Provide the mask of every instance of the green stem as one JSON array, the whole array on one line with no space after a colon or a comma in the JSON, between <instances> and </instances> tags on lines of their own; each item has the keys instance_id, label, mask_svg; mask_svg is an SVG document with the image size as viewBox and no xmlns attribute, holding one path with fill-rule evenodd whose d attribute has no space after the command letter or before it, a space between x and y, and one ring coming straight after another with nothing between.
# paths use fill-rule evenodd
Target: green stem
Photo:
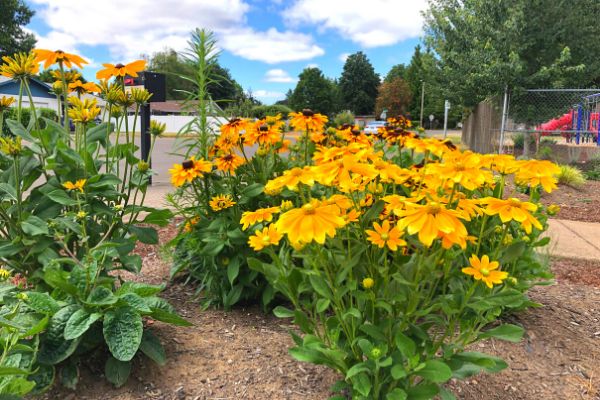
<instances>
[{"instance_id":1,"label":"green stem","mask_svg":"<svg viewBox=\"0 0 600 400\"><path fill-rule=\"evenodd\" d=\"M475 254L475 255L479 256L479 251L481 246L482 238L482 237L487 220L488 216L488 214L485 214L483 218L482 225L480 231L477 247Z\"/></svg>"},{"instance_id":2,"label":"green stem","mask_svg":"<svg viewBox=\"0 0 600 400\"><path fill-rule=\"evenodd\" d=\"M70 135L70 121L68 111L68 86L66 82L64 67L62 62L59 62L59 67L61 72L61 76L63 85L63 93L65 101L64 102L65 106L64 117L65 123L64 127L66 131L67 135Z\"/></svg>"},{"instance_id":3,"label":"green stem","mask_svg":"<svg viewBox=\"0 0 600 400\"><path fill-rule=\"evenodd\" d=\"M21 81L19 93L18 112L18 116L17 120L20 124L21 123L22 107L22 103L23 87L24 83L21 79Z\"/></svg>"},{"instance_id":4,"label":"green stem","mask_svg":"<svg viewBox=\"0 0 600 400\"><path fill-rule=\"evenodd\" d=\"M423 169L422 175L420 180L417 194L417 198L419 197L423 182L425 174L426 169L428 162L429 151L427 150L425 153L425 155Z\"/></svg>"},{"instance_id":5,"label":"green stem","mask_svg":"<svg viewBox=\"0 0 600 400\"><path fill-rule=\"evenodd\" d=\"M503 232L503 234L494 254L494 258L493 256L492 260L497 260L497 257L502 246L505 238L510 227L510 221L507 221L506 226Z\"/></svg>"},{"instance_id":6,"label":"green stem","mask_svg":"<svg viewBox=\"0 0 600 400\"><path fill-rule=\"evenodd\" d=\"M22 204L22 200L21 185L19 177L19 171L20 165L19 160L19 156L14 156L14 161L15 181L15 185L17 194L18 216L18 226L20 227L22 223L22 217L23 211Z\"/></svg>"}]
</instances>

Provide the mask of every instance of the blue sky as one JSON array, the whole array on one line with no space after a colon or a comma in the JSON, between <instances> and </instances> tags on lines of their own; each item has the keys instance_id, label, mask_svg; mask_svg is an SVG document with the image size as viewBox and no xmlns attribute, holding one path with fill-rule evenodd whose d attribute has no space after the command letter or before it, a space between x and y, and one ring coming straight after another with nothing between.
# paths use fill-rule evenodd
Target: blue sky
<instances>
[{"instance_id":1,"label":"blue sky","mask_svg":"<svg viewBox=\"0 0 600 400\"><path fill-rule=\"evenodd\" d=\"M345 55L361 51L365 52L378 73L384 76L397 63L408 63L422 33L422 20L420 12L428 7L425 0L173 0L104 0L100 2L88 0L25 0L37 13L26 28L34 32L38 38L37 47L54 50L59 49L81 55L91 63L82 71L87 80L93 80L102 63L127 63L138 59L141 53L149 54L170 47L178 51L185 50L190 30L198 27L211 29L216 33L222 52L220 62L245 89L252 88L255 95L268 105L283 98L286 91L295 87L298 75L308 66L318 66L327 77L340 77L343 68Z\"/></svg>"}]
</instances>

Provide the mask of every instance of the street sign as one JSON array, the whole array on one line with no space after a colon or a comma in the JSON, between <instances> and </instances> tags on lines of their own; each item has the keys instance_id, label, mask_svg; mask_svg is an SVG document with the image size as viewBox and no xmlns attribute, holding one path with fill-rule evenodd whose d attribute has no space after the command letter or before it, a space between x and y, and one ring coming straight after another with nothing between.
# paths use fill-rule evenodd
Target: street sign
<instances>
[{"instance_id":1,"label":"street sign","mask_svg":"<svg viewBox=\"0 0 600 400\"><path fill-rule=\"evenodd\" d=\"M382 110L384 111L381 113L386 114L388 113L388 110Z\"/></svg>"},{"instance_id":2,"label":"street sign","mask_svg":"<svg viewBox=\"0 0 600 400\"><path fill-rule=\"evenodd\" d=\"M450 109L451 107L450 103L447 99L445 102L445 109Z\"/></svg>"},{"instance_id":3,"label":"street sign","mask_svg":"<svg viewBox=\"0 0 600 400\"><path fill-rule=\"evenodd\" d=\"M432 122L434 119L434 115L430 115L429 118L430 121Z\"/></svg>"},{"instance_id":4,"label":"street sign","mask_svg":"<svg viewBox=\"0 0 600 400\"><path fill-rule=\"evenodd\" d=\"M385 111L380 115L380 119L385 120L386 120L386 114L387 110Z\"/></svg>"}]
</instances>

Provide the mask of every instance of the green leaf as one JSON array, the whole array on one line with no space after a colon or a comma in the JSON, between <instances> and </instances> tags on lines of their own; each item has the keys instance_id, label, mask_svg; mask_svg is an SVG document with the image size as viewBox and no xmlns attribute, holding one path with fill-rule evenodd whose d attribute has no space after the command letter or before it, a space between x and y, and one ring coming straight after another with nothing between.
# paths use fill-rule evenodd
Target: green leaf
<instances>
[{"instance_id":1,"label":"green leaf","mask_svg":"<svg viewBox=\"0 0 600 400\"><path fill-rule=\"evenodd\" d=\"M26 220L21 222L21 227L24 233L31 236L46 235L49 233L48 227L44 221L38 217L34 216L35 215L30 215Z\"/></svg>"},{"instance_id":2,"label":"green leaf","mask_svg":"<svg viewBox=\"0 0 600 400\"><path fill-rule=\"evenodd\" d=\"M60 271L46 268L44 279L50 286L60 289L69 294L73 296L77 296L78 291L76 286L68 283L61 275Z\"/></svg>"},{"instance_id":3,"label":"green leaf","mask_svg":"<svg viewBox=\"0 0 600 400\"><path fill-rule=\"evenodd\" d=\"M506 306L515 302L522 299L524 295L522 292L513 289L509 289L495 294L485 299L484 301L489 304L493 306Z\"/></svg>"},{"instance_id":4,"label":"green leaf","mask_svg":"<svg viewBox=\"0 0 600 400\"><path fill-rule=\"evenodd\" d=\"M46 329L50 319L50 315L31 313L21 314L15 318L15 322L21 323L26 326L26 330L28 328L30 329L20 335L19 338L23 338L34 335ZM40 319L36 317L43 317Z\"/></svg>"},{"instance_id":5,"label":"green leaf","mask_svg":"<svg viewBox=\"0 0 600 400\"><path fill-rule=\"evenodd\" d=\"M425 362L425 367L415 372L415 374L429 380L433 382L444 382L448 380L452 377L452 372L450 368L445 364L439 361L433 360L429 360Z\"/></svg>"},{"instance_id":6,"label":"green leaf","mask_svg":"<svg viewBox=\"0 0 600 400\"><path fill-rule=\"evenodd\" d=\"M157 320L162 322L167 323L178 326L196 326L192 323L177 315L168 312L161 309L157 308L150 307L152 312L151 317Z\"/></svg>"},{"instance_id":7,"label":"green leaf","mask_svg":"<svg viewBox=\"0 0 600 400\"><path fill-rule=\"evenodd\" d=\"M133 307L140 312L148 313L152 312L142 297L134 293L127 293L120 297L125 302Z\"/></svg>"},{"instance_id":8,"label":"green leaf","mask_svg":"<svg viewBox=\"0 0 600 400\"><path fill-rule=\"evenodd\" d=\"M82 309L75 312L69 319L65 327L64 334L65 339L69 340L78 338L87 331L92 324L104 315L101 313L94 313L87 309Z\"/></svg>"},{"instance_id":9,"label":"green leaf","mask_svg":"<svg viewBox=\"0 0 600 400\"><path fill-rule=\"evenodd\" d=\"M6 119L5 122L8 127L12 133L16 136L20 137L22 139L31 143L36 143L36 139L29 133L23 125L16 120L10 119Z\"/></svg>"},{"instance_id":10,"label":"green leaf","mask_svg":"<svg viewBox=\"0 0 600 400\"><path fill-rule=\"evenodd\" d=\"M24 378L12 378L2 390L6 393L0 394L0 400L22 400L22 397L18 396L23 396L31 391L36 386L36 382L31 382Z\"/></svg>"},{"instance_id":11,"label":"green leaf","mask_svg":"<svg viewBox=\"0 0 600 400\"><path fill-rule=\"evenodd\" d=\"M155 308L163 310L171 314L179 315L175 308L171 305L165 299L157 297L147 297L149 298L144 298L144 300L150 309Z\"/></svg>"},{"instance_id":12,"label":"green leaf","mask_svg":"<svg viewBox=\"0 0 600 400\"><path fill-rule=\"evenodd\" d=\"M131 363L128 361L121 361L111 356L107 361L105 365L105 374L108 380L112 383L117 387L123 385L127 380L130 374L131 368Z\"/></svg>"},{"instance_id":13,"label":"green leaf","mask_svg":"<svg viewBox=\"0 0 600 400\"><path fill-rule=\"evenodd\" d=\"M512 342L519 342L524 334L524 329L521 328L514 325L505 324L496 328L488 330L484 333L479 335L474 341L481 340L485 338L495 338L504 340Z\"/></svg>"},{"instance_id":14,"label":"green leaf","mask_svg":"<svg viewBox=\"0 0 600 400\"><path fill-rule=\"evenodd\" d=\"M499 265L503 265L511 263L515 260L526 250L527 244L525 241L519 241L512 244L503 250L503 254L498 261Z\"/></svg>"},{"instance_id":15,"label":"green leaf","mask_svg":"<svg viewBox=\"0 0 600 400\"><path fill-rule=\"evenodd\" d=\"M361 362L363 363L356 364L350 368L346 374L345 380L346 379L350 379L359 373L363 372L367 372L371 373L371 368L369 363L367 362Z\"/></svg>"},{"instance_id":16,"label":"green leaf","mask_svg":"<svg viewBox=\"0 0 600 400\"><path fill-rule=\"evenodd\" d=\"M370 392L372 387L370 377L364 373L359 373L354 379L354 383L353 388L356 390L365 397L369 395Z\"/></svg>"},{"instance_id":17,"label":"green leaf","mask_svg":"<svg viewBox=\"0 0 600 400\"><path fill-rule=\"evenodd\" d=\"M45 195L49 198L55 202L66 206L74 206L78 205L78 201L74 199L69 196L65 191L61 189L57 189L57 190L51 192Z\"/></svg>"},{"instance_id":18,"label":"green leaf","mask_svg":"<svg viewBox=\"0 0 600 400\"><path fill-rule=\"evenodd\" d=\"M551 238L550 237L546 237L540 240L541 241L536 242L531 246L533 247L541 247L545 246L550 243Z\"/></svg>"},{"instance_id":19,"label":"green leaf","mask_svg":"<svg viewBox=\"0 0 600 400\"><path fill-rule=\"evenodd\" d=\"M366 333L373 338L382 342L387 343L388 341L383 331L380 327L370 324L365 324L360 327L360 330Z\"/></svg>"},{"instance_id":20,"label":"green leaf","mask_svg":"<svg viewBox=\"0 0 600 400\"><path fill-rule=\"evenodd\" d=\"M65 328L68 321L73 314L82 307L78 305L71 305L61 309L51 318L44 334L42 337L42 344L37 357L37 361L44 364L55 364L64 360L74 352L78 345L81 337L73 340L65 340L64 333Z\"/></svg>"},{"instance_id":21,"label":"green leaf","mask_svg":"<svg viewBox=\"0 0 600 400\"><path fill-rule=\"evenodd\" d=\"M407 371L402 364L397 364L392 367L391 371L392 377L396 380L402 379L403 378L407 375Z\"/></svg>"},{"instance_id":22,"label":"green leaf","mask_svg":"<svg viewBox=\"0 0 600 400\"><path fill-rule=\"evenodd\" d=\"M505 369L509 366L507 362L503 359L491 356L490 355L490 359L495 362L495 366L488 366L484 367L484 370L488 373L496 373L501 371Z\"/></svg>"},{"instance_id":23,"label":"green leaf","mask_svg":"<svg viewBox=\"0 0 600 400\"><path fill-rule=\"evenodd\" d=\"M404 356L408 358L413 357L415 353L415 343L409 338L401 333L397 333L395 339L397 347Z\"/></svg>"},{"instance_id":24,"label":"green leaf","mask_svg":"<svg viewBox=\"0 0 600 400\"><path fill-rule=\"evenodd\" d=\"M131 306L126 306L121 308L117 311L108 311L105 315L103 331L105 339L113 356L118 360L123 361L128 361L133 358L139 347L143 332L143 323L141 318L137 311Z\"/></svg>"},{"instance_id":25,"label":"green leaf","mask_svg":"<svg viewBox=\"0 0 600 400\"><path fill-rule=\"evenodd\" d=\"M350 385L344 380L340 380L335 383L335 384L331 386L330 391L339 391L343 390ZM348 400L345 398L344 396L344 400ZM327 400L331 400L331 397L330 399Z\"/></svg>"},{"instance_id":26,"label":"green leaf","mask_svg":"<svg viewBox=\"0 0 600 400\"><path fill-rule=\"evenodd\" d=\"M407 389L408 400L428 400L434 397L439 393L440 389L438 385L434 384L428 384L424 385L413 386Z\"/></svg>"},{"instance_id":27,"label":"green leaf","mask_svg":"<svg viewBox=\"0 0 600 400\"><path fill-rule=\"evenodd\" d=\"M325 365L330 364L331 360L328 359L324 354L319 351L315 349L310 349L297 347L293 347L289 349L290 354L297 360L304 362L309 362L318 365Z\"/></svg>"},{"instance_id":28,"label":"green leaf","mask_svg":"<svg viewBox=\"0 0 600 400\"><path fill-rule=\"evenodd\" d=\"M27 246L8 244L3 244L5 245L0 246L0 257L10 257L28 248L27 247Z\"/></svg>"},{"instance_id":29,"label":"green leaf","mask_svg":"<svg viewBox=\"0 0 600 400\"><path fill-rule=\"evenodd\" d=\"M6 199L12 201L16 201L17 199L17 195L16 190L14 186L7 183L0 183L0 198Z\"/></svg>"},{"instance_id":30,"label":"green leaf","mask_svg":"<svg viewBox=\"0 0 600 400\"><path fill-rule=\"evenodd\" d=\"M111 305L115 303L119 298L115 297L111 290L105 287L98 286L90 293L86 301L86 304L96 306Z\"/></svg>"},{"instance_id":31,"label":"green leaf","mask_svg":"<svg viewBox=\"0 0 600 400\"><path fill-rule=\"evenodd\" d=\"M0 376L24 375L28 375L30 373L17 367L7 366L0 366Z\"/></svg>"},{"instance_id":32,"label":"green leaf","mask_svg":"<svg viewBox=\"0 0 600 400\"><path fill-rule=\"evenodd\" d=\"M166 283L163 282L160 286L155 286L143 283L135 283L132 287L132 292L143 298L150 297L161 292L166 287Z\"/></svg>"},{"instance_id":33,"label":"green leaf","mask_svg":"<svg viewBox=\"0 0 600 400\"><path fill-rule=\"evenodd\" d=\"M252 198L257 196L261 194L263 191L264 186L263 185L258 183L254 183L254 184L247 186L241 193L241 195L247 197Z\"/></svg>"},{"instance_id":34,"label":"green leaf","mask_svg":"<svg viewBox=\"0 0 600 400\"><path fill-rule=\"evenodd\" d=\"M231 285L233 286L234 281L237 277L239 273L240 261L238 257L236 257L231 260L227 266L227 271L228 279Z\"/></svg>"},{"instance_id":35,"label":"green leaf","mask_svg":"<svg viewBox=\"0 0 600 400\"><path fill-rule=\"evenodd\" d=\"M459 353L452 356L452 359L461 360L459 361L468 362L474 364L481 367L490 367L495 365L495 363L490 356L482 353L471 351Z\"/></svg>"},{"instance_id":36,"label":"green leaf","mask_svg":"<svg viewBox=\"0 0 600 400\"><path fill-rule=\"evenodd\" d=\"M75 389L77 383L79 378L79 374L77 364L71 362L71 364L64 366L61 370L60 374L62 382L64 386L71 389Z\"/></svg>"},{"instance_id":37,"label":"green leaf","mask_svg":"<svg viewBox=\"0 0 600 400\"><path fill-rule=\"evenodd\" d=\"M152 332L148 331L144 331L140 345L140 350L146 354L150 358L163 367L166 363L166 357L164 349L159 339Z\"/></svg>"},{"instance_id":38,"label":"green leaf","mask_svg":"<svg viewBox=\"0 0 600 400\"><path fill-rule=\"evenodd\" d=\"M36 384L32 391L28 394L35 395L39 395L43 393L51 387L54 380L55 374L55 370L54 366L37 362L33 365L32 370L37 371L28 376L27 380L30 381L35 382Z\"/></svg>"},{"instance_id":39,"label":"green leaf","mask_svg":"<svg viewBox=\"0 0 600 400\"><path fill-rule=\"evenodd\" d=\"M294 317L295 315L294 311L292 311L283 307L279 306L273 310L273 312L277 317L282 318L287 318Z\"/></svg>"},{"instance_id":40,"label":"green leaf","mask_svg":"<svg viewBox=\"0 0 600 400\"><path fill-rule=\"evenodd\" d=\"M133 235L137 237L139 241L145 244L155 245L159 243L158 236L156 229L148 227L141 227L133 225L129 227L128 232Z\"/></svg>"},{"instance_id":41,"label":"green leaf","mask_svg":"<svg viewBox=\"0 0 600 400\"><path fill-rule=\"evenodd\" d=\"M248 258L247 261L247 263L250 269L253 270L257 271L264 274L264 269L262 263L262 262L255 258Z\"/></svg>"},{"instance_id":42,"label":"green leaf","mask_svg":"<svg viewBox=\"0 0 600 400\"><path fill-rule=\"evenodd\" d=\"M309 277L311 284L317 293L324 297L328 299L333 300L333 294L330 289L328 283L322 278L312 273Z\"/></svg>"},{"instance_id":43,"label":"green leaf","mask_svg":"<svg viewBox=\"0 0 600 400\"><path fill-rule=\"evenodd\" d=\"M125 270L138 274L141 272L142 264L142 260L141 256L137 255L121 255L119 259Z\"/></svg>"},{"instance_id":44,"label":"green leaf","mask_svg":"<svg viewBox=\"0 0 600 400\"><path fill-rule=\"evenodd\" d=\"M450 391L444 388L440 388L440 390L441 400L457 400L453 393Z\"/></svg>"},{"instance_id":45,"label":"green leaf","mask_svg":"<svg viewBox=\"0 0 600 400\"><path fill-rule=\"evenodd\" d=\"M386 395L386 400L406 400L407 396L407 393L403 390L398 388L394 388L394 390Z\"/></svg>"},{"instance_id":46,"label":"green leaf","mask_svg":"<svg viewBox=\"0 0 600 400\"><path fill-rule=\"evenodd\" d=\"M56 300L55 300L49 295L45 293L33 292L25 292L28 298L25 302L26 306L37 312L45 314L53 314L57 313L60 309L60 307Z\"/></svg>"},{"instance_id":47,"label":"green leaf","mask_svg":"<svg viewBox=\"0 0 600 400\"><path fill-rule=\"evenodd\" d=\"M382 200L378 200L375 204L372 205L370 209L366 212L363 218L364 223L368 225L369 225L370 221L374 219L379 217L384 208L385 204L386 203Z\"/></svg>"}]
</instances>

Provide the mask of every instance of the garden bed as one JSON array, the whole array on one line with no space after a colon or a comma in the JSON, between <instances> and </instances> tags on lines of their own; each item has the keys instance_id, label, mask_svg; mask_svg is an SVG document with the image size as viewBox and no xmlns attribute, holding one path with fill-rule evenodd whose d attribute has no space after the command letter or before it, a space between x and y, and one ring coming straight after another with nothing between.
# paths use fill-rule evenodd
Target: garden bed
<instances>
[{"instance_id":1,"label":"garden bed","mask_svg":"<svg viewBox=\"0 0 600 400\"><path fill-rule=\"evenodd\" d=\"M562 185L558 188L561 190L555 190L551 193L541 192L540 201L545 206L557 204L561 209L555 218L575 221L592 222L600 222L600 185L600 181L588 180L582 187L574 187ZM528 201L530 196L517 191L513 195L522 200ZM505 191L507 197L513 192L514 187L511 182Z\"/></svg>"},{"instance_id":2,"label":"garden bed","mask_svg":"<svg viewBox=\"0 0 600 400\"><path fill-rule=\"evenodd\" d=\"M286 329L294 328L290 319L280 319L271 314L264 315L261 306L237 307L231 313L210 309L202 312L198 302L187 302L194 292L195 286L170 283L161 295L177 308L181 315L195 323L195 327L179 327L145 319L144 326L157 335L165 345L168 365L160 367L143 355L134 357L130 379L119 389L105 380L103 366L108 354L101 350L80 360L80 380L75 391L63 387L58 381L42 398L47 399L89 400L172 399L198 400L211 399L326 399L331 396L329 388L339 377L326 367L297 362L289 355L288 348L294 345ZM510 363L510 368L495 375L482 373L464 381L452 380L445 385L454 391L459 399L595 399L599 396L585 388L591 380L593 390L600 386L596 379L600 365L594 354L600 354L600 324L596 315L600 306L600 292L597 281L583 278L598 270L600 263L584 263L562 260L555 263L558 285L534 288L530 293L531 300L545 306L512 317L510 322L522 325L527 333L519 344L491 339L472 346L473 350L504 358ZM144 258L144 276L135 278L144 282L158 284L168 279L170 264L160 259L160 246L139 245L136 252ZM176 226L159 228L161 243L166 243L176 232ZM571 283L583 283L591 286L575 285Z\"/></svg>"}]
</instances>

